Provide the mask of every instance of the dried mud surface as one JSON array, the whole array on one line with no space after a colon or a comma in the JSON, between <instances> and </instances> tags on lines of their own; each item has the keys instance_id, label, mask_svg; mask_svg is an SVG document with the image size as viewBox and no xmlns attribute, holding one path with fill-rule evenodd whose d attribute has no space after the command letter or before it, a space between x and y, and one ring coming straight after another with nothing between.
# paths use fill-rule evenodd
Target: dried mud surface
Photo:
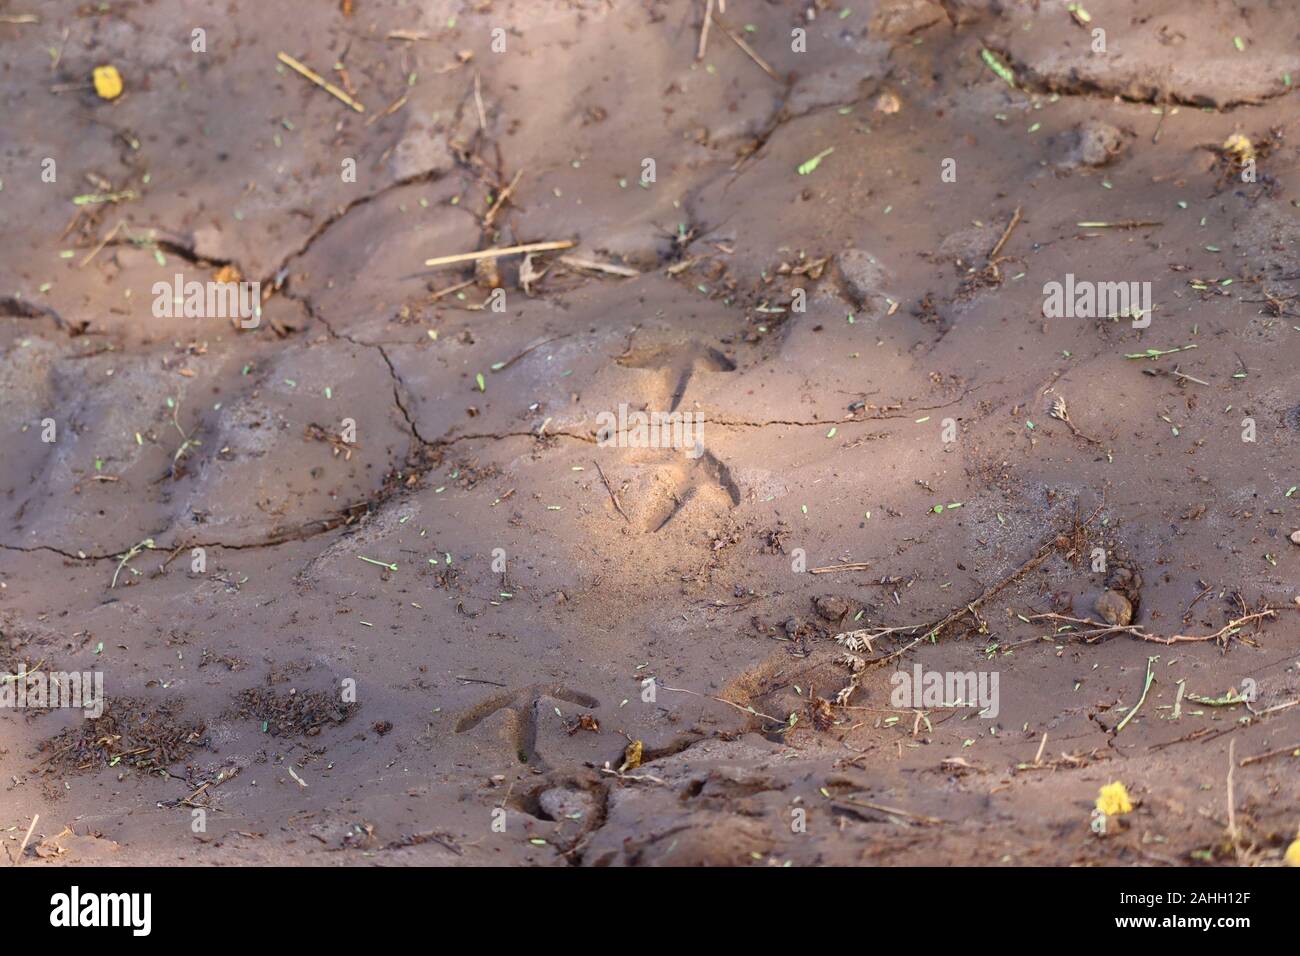
<instances>
[{"instance_id":1,"label":"dried mud surface","mask_svg":"<svg viewBox=\"0 0 1300 956\"><path fill-rule=\"evenodd\" d=\"M63 709L0 712L0 826L10 856L37 812L28 863L588 865L719 864L1275 864L1300 825L1300 706L1300 546L1300 287L1295 130L1300 14L1289 1L1087 0L1108 52L1059 3L893 0L836 4L730 0L697 61L703 2L473 2L290 4L50 1L32 21L0 19L0 409L0 653L4 667L103 671L110 707L98 722ZM262 324L244 332L223 318L154 318L152 283L221 273L263 283ZM1153 321L1043 318L1043 288L1065 277L1152 283ZM597 416L620 406L702 413L706 453L597 446ZM892 673L998 671L1000 710L891 707ZM576 239L573 256L637 270L631 277L564 263L553 253L499 261L507 309L494 312L473 267L424 268L424 259L496 245ZM1038 614L1091 618L1104 588L1123 594L1141 634L1224 637L1159 645L1127 631L1089 641ZM1124 782L1136 805L1100 838L1089 827L1099 787ZM284 50L364 102L359 114L276 62ZM855 628L901 628L873 640L855 679L834 636ZM1257 181L1243 183L1221 145L1236 132L1259 146ZM126 92L107 103L87 86L93 67L119 67ZM986 66L985 49L1015 72L1015 89ZM1238 834L1227 839L1229 752ZM1251 686L1250 704L1203 703ZM1264 607L1277 610L1229 632L1225 624ZM807 30L807 54L789 49L793 28ZM202 26L208 52L190 52L190 30ZM642 763L618 772L633 741Z\"/></svg>"}]
</instances>

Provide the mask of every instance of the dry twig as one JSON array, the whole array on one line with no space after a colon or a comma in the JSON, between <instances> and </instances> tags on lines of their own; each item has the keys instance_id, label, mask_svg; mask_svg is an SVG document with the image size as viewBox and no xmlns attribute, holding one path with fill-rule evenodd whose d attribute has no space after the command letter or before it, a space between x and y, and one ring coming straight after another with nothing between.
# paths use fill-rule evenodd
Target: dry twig
<instances>
[{"instance_id":1,"label":"dry twig","mask_svg":"<svg viewBox=\"0 0 1300 956\"><path fill-rule=\"evenodd\" d=\"M1142 625L1107 625L1093 620L1056 613L1044 613L1029 616L1029 621L1048 620L1073 625L1085 625L1089 629L1069 632L1074 636L1083 637L1086 643L1094 643L1105 637L1123 633L1151 642L1169 645L1177 643L1219 640L1225 641L1237 633L1246 624L1254 621L1278 616L1276 609L1267 608L1235 618L1218 630L1209 634L1197 635L1174 634L1167 637L1149 634Z\"/></svg>"},{"instance_id":2,"label":"dry twig","mask_svg":"<svg viewBox=\"0 0 1300 956\"><path fill-rule=\"evenodd\" d=\"M281 51L277 53L277 59L316 85L320 87L359 113L365 111L364 105L354 99L343 90L327 80L288 54Z\"/></svg>"},{"instance_id":3,"label":"dry twig","mask_svg":"<svg viewBox=\"0 0 1300 956\"><path fill-rule=\"evenodd\" d=\"M561 240L492 248L464 253L432 258L424 261L426 267L440 266L457 263L493 259L512 255L572 248L577 242L566 240Z\"/></svg>"}]
</instances>

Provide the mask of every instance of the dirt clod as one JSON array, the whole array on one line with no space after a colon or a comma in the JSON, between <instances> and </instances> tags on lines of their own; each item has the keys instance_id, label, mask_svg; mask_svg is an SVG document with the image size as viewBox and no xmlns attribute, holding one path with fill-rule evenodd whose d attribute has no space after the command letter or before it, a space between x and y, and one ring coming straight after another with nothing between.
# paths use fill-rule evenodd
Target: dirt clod
<instances>
[{"instance_id":1,"label":"dirt clod","mask_svg":"<svg viewBox=\"0 0 1300 956\"><path fill-rule=\"evenodd\" d=\"M842 597L834 595L822 595L814 599L814 606L818 615L828 622L837 623L849 613L850 605L848 601Z\"/></svg>"},{"instance_id":2,"label":"dirt clod","mask_svg":"<svg viewBox=\"0 0 1300 956\"><path fill-rule=\"evenodd\" d=\"M1127 626L1132 623L1133 609L1128 598L1118 591L1108 589L1099 596L1094 605L1095 609L1107 623L1113 626Z\"/></svg>"},{"instance_id":3,"label":"dirt clod","mask_svg":"<svg viewBox=\"0 0 1300 956\"><path fill-rule=\"evenodd\" d=\"M1072 141L1066 164L1091 167L1103 167L1113 162L1124 152L1125 140L1123 132L1118 128L1108 123L1096 119L1083 122L1072 132Z\"/></svg>"}]
</instances>

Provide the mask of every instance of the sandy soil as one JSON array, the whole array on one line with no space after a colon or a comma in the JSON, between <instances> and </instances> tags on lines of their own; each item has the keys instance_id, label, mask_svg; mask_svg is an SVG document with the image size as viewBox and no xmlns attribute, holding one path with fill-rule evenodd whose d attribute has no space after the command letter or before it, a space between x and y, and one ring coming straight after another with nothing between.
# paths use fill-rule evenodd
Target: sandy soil
<instances>
[{"instance_id":1,"label":"sandy soil","mask_svg":"<svg viewBox=\"0 0 1300 956\"><path fill-rule=\"evenodd\" d=\"M11 856L39 813L25 856L33 864L1275 864L1300 825L1300 546L1300 265L1293 83L1300 80L1300 14L1289 0L1087 0L1083 16L1054 1L726 2L700 51L704 2L67 2L0 9L0 218L0 633L3 670L102 671L109 702L97 721L65 708L0 713L0 825ZM175 276L261 282L262 322L247 331L224 317L156 318L152 286ZM1124 316L1046 318L1043 287L1066 278L1152 283L1148 328ZM703 454L599 444L598 417L620 407L703 415ZM894 673L996 672L997 716L957 699L893 706ZM578 246L482 266L424 267L428 257L561 239ZM1098 789L1118 780L1134 806L1094 833ZM365 105L359 113L276 60L284 51ZM125 91L108 101L89 86L93 69L113 64ZM1255 177L1224 143L1235 133L1250 139ZM834 637L858 629L869 639L854 653ZM1098 601L1128 627L1099 623Z\"/></svg>"}]
</instances>

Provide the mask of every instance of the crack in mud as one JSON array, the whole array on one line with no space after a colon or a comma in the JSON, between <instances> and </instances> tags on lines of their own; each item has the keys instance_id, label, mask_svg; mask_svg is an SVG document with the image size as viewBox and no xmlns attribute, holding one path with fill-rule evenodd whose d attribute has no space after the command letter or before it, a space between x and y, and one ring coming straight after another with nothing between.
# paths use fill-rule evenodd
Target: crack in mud
<instances>
[{"instance_id":1,"label":"crack in mud","mask_svg":"<svg viewBox=\"0 0 1300 956\"><path fill-rule=\"evenodd\" d=\"M68 332L72 331L70 324L53 308L33 303L17 295L0 297L0 317L9 318L28 319L32 320L46 318L51 319L59 329Z\"/></svg>"},{"instance_id":2,"label":"crack in mud","mask_svg":"<svg viewBox=\"0 0 1300 956\"><path fill-rule=\"evenodd\" d=\"M1125 102L1141 105L1154 105L1165 104L1210 110L1224 115L1243 107L1261 106L1292 91L1287 87L1252 98L1230 99L1219 103L1205 96L1188 95L1150 82L1133 79L1127 84L1040 73L1029 65L1016 59L1005 47L986 42L984 46L1004 60L1015 76L1017 88L1026 93L1041 95L1054 94L1084 98L1120 99ZM1134 86L1141 88L1141 92L1134 92Z\"/></svg>"},{"instance_id":3,"label":"crack in mud","mask_svg":"<svg viewBox=\"0 0 1300 956\"><path fill-rule=\"evenodd\" d=\"M194 248L192 243L185 242L179 239L155 236L140 242L130 237L112 239L105 243L105 247L135 247L141 244L154 246L179 258L197 267L234 267L241 275L245 272L237 259L214 256L200 255ZM156 232L161 231L177 237L183 234L168 227L151 226L143 228Z\"/></svg>"},{"instance_id":4,"label":"crack in mud","mask_svg":"<svg viewBox=\"0 0 1300 956\"><path fill-rule=\"evenodd\" d=\"M168 553L194 547L212 548L235 551L264 549L307 540L329 533L375 511L410 488L401 483L349 505L328 516L308 520L291 529L258 541L242 543L230 543L219 541L192 541L171 545L159 545L149 550ZM417 450L431 454L422 455L408 454L404 474L419 479L438 465L437 451L460 442L473 440L496 441L514 438L531 438L540 441L546 438L565 438L594 444L596 439L566 432L550 432L543 434L528 432L474 433L427 440L414 433ZM164 528L122 547L99 553L76 553L48 545L32 545L28 546L0 543L0 550L21 553L46 552L59 555L71 561L117 561L144 538L160 539L170 529Z\"/></svg>"},{"instance_id":5,"label":"crack in mud","mask_svg":"<svg viewBox=\"0 0 1300 956\"><path fill-rule=\"evenodd\" d=\"M290 263L306 254L317 241L352 212L381 198L391 191L413 185L437 182L452 172L442 172L436 168L421 171L396 180L379 189L352 200L341 206L319 223L299 246L283 258L280 263L262 282L266 285L278 288L285 278Z\"/></svg>"},{"instance_id":6,"label":"crack in mud","mask_svg":"<svg viewBox=\"0 0 1300 956\"><path fill-rule=\"evenodd\" d=\"M394 402L407 424L414 438L423 445L427 446L431 444L420 434L415 421L402 399L401 390L405 387L397 370L386 350L381 344L372 346L379 352L388 368L393 384Z\"/></svg>"},{"instance_id":7,"label":"crack in mud","mask_svg":"<svg viewBox=\"0 0 1300 956\"><path fill-rule=\"evenodd\" d=\"M359 348L374 349L379 353L388 369L393 389L394 403L406 424L411 436L419 446L429 447L433 443L421 436L415 421L402 398L401 392L405 387L391 359L383 345L359 340L349 334L336 330L331 323L318 312L308 293L298 295L291 292L286 288L283 293L286 298L303 306L309 317L321 323L331 337L347 342Z\"/></svg>"}]
</instances>

